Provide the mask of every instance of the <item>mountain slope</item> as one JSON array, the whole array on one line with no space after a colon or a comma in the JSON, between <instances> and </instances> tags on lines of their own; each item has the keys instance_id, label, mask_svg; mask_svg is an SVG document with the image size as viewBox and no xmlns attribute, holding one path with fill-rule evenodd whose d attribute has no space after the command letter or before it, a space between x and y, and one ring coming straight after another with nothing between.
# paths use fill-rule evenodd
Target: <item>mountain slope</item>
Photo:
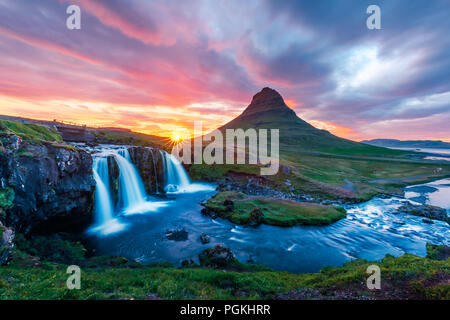
<instances>
[{"instance_id":1,"label":"mountain slope","mask_svg":"<svg viewBox=\"0 0 450 320\"><path fill-rule=\"evenodd\" d=\"M254 96L249 106L238 117L221 127L219 130L243 128L241 129L256 128L280 129L280 147L282 151L326 151L338 149L346 149L353 148L372 151L379 151L385 148L379 148L356 142L338 137L325 130L318 129L308 123L297 116L295 112L286 105L281 95L275 90L266 87Z\"/></svg>"}]
</instances>

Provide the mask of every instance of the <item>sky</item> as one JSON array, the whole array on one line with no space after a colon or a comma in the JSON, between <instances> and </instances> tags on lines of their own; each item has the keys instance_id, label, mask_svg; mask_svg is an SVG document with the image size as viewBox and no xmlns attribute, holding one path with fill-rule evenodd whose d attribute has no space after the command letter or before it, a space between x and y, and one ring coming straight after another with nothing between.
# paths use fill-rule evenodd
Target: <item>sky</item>
<instances>
[{"instance_id":1,"label":"sky","mask_svg":"<svg viewBox=\"0 0 450 320\"><path fill-rule=\"evenodd\" d=\"M225 0L154 1L134 0L0 0L0 114L43 119L59 119L88 125L126 127L139 132L168 136L175 134L188 135L194 120L201 120L205 131L216 128L240 114L250 102L253 95L266 86L276 89L301 118L322 129L326 129L339 136L356 140L379 138L450 140L450 0L424 0L369 1L361 0L329 1ZM369 30L366 26L367 6L377 4L381 10L381 30ZM66 27L67 7L74 4L81 8L81 30L71 30Z\"/></svg>"}]
</instances>

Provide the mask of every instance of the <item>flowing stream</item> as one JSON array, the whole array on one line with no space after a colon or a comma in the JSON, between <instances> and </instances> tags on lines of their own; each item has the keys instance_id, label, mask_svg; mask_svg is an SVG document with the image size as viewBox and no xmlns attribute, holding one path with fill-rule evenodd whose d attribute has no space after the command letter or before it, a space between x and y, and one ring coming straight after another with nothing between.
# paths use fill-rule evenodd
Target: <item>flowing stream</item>
<instances>
[{"instance_id":1,"label":"flowing stream","mask_svg":"<svg viewBox=\"0 0 450 320\"><path fill-rule=\"evenodd\" d=\"M286 228L266 225L255 227L241 227L222 219L214 220L201 214L201 202L214 195L215 186L211 184L191 183L183 167L176 158L163 152L164 181L160 181L167 192L167 199L146 196L140 177L125 150L114 150L104 150L94 156L94 177L97 182L96 197L97 224L90 231L94 245L101 254L118 255L144 263L167 261L177 265L187 258L196 260L200 251L220 243L230 248L240 261L262 264L274 269L295 272L316 272L326 266L338 266L353 259L381 260L386 254L397 256L407 253L424 256L426 242L450 245L450 227L446 222L436 221L432 224L424 223L421 217L396 213L396 209L405 201L417 203L427 203L443 207L450 213L450 178L406 189L405 198L373 199L364 203L346 206L348 217L328 226L298 226ZM112 208L111 197L107 195L109 179L106 159L111 155L119 166L120 176L119 192L124 201L119 208ZM185 238L169 240L165 233L184 230ZM199 239L203 232L211 237L211 242L205 246Z\"/></svg>"}]
</instances>

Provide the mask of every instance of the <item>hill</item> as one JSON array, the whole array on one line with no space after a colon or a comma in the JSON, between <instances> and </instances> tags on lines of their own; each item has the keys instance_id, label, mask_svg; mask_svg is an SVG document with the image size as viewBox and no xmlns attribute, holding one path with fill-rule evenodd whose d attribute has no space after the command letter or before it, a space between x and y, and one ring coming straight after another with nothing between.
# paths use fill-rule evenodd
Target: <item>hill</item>
<instances>
[{"instance_id":1,"label":"hill","mask_svg":"<svg viewBox=\"0 0 450 320\"><path fill-rule=\"evenodd\" d=\"M241 129L256 128L280 129L280 152L285 153L289 153L301 151L310 151L343 154L368 155L374 156L399 155L403 155L404 153L383 148L376 147L342 138L336 136L327 131L316 128L307 122L298 117L294 111L287 106L282 97L276 90L266 87L254 95L251 102L241 115L219 128L219 130L243 128Z\"/></svg>"},{"instance_id":2,"label":"hill","mask_svg":"<svg viewBox=\"0 0 450 320\"><path fill-rule=\"evenodd\" d=\"M211 180L218 183L225 190L230 189L250 194L287 198L295 200L304 199L304 193L319 201L323 199L340 199L344 201L359 201L366 200L380 193L402 193L402 187L411 184L424 182L450 175L450 165L422 160L423 155L412 151L395 150L361 143L338 137L325 130L320 130L298 117L294 111L288 107L279 93L271 88L264 88L254 96L251 102L241 115L219 128L223 133L226 129L264 128L280 130L280 171L274 176L259 176L260 169L255 165L192 165L189 169L191 176L195 179Z\"/></svg>"},{"instance_id":3,"label":"hill","mask_svg":"<svg viewBox=\"0 0 450 320\"><path fill-rule=\"evenodd\" d=\"M450 143L439 140L407 140L385 139L374 139L372 140L364 140L360 142L363 143L375 146L385 147L392 148L421 148L450 149Z\"/></svg>"}]
</instances>

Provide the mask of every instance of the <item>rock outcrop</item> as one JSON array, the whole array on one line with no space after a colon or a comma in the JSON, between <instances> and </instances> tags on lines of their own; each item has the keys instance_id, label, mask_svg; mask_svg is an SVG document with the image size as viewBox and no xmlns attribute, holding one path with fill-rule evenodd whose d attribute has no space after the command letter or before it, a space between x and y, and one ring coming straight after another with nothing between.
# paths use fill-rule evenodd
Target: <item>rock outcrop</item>
<instances>
[{"instance_id":1,"label":"rock outcrop","mask_svg":"<svg viewBox=\"0 0 450 320\"><path fill-rule=\"evenodd\" d=\"M200 265L210 267L223 267L228 265L236 260L233 254L230 249L224 247L220 244L217 244L214 248L210 248L205 250L199 254Z\"/></svg>"},{"instance_id":2,"label":"rock outcrop","mask_svg":"<svg viewBox=\"0 0 450 320\"><path fill-rule=\"evenodd\" d=\"M14 245L13 242L14 238L14 234L13 230L2 225L1 221L0 224L0 266L6 264L10 261L12 257L12 253Z\"/></svg>"},{"instance_id":3,"label":"rock outcrop","mask_svg":"<svg viewBox=\"0 0 450 320\"><path fill-rule=\"evenodd\" d=\"M200 236L200 242L201 240L202 244L206 244L210 242L210 238L207 234L203 233Z\"/></svg>"},{"instance_id":4,"label":"rock outcrop","mask_svg":"<svg viewBox=\"0 0 450 320\"><path fill-rule=\"evenodd\" d=\"M0 189L5 194L5 190L14 197L11 204L0 200L1 213L0 218L6 225L13 228L16 232L27 233L34 229L45 232L65 228L74 230L77 226L84 226L91 222L95 182L92 175L92 159L89 154L72 146L54 142L34 142L26 141L15 135L0 133Z\"/></svg>"},{"instance_id":5,"label":"rock outcrop","mask_svg":"<svg viewBox=\"0 0 450 320\"><path fill-rule=\"evenodd\" d=\"M164 193L164 183L165 179L164 174L165 170L164 169L164 160L159 149L149 147L133 146L128 149L130 156L131 160L138 170L141 177L144 182L144 186L148 194Z\"/></svg>"},{"instance_id":6,"label":"rock outcrop","mask_svg":"<svg viewBox=\"0 0 450 320\"><path fill-rule=\"evenodd\" d=\"M446 210L442 208L434 206L428 205L415 205L408 202L405 202L402 206L397 209L397 213L402 213L420 216L430 219L439 220L447 222L450 222ZM426 222L428 221L423 221Z\"/></svg>"}]
</instances>

